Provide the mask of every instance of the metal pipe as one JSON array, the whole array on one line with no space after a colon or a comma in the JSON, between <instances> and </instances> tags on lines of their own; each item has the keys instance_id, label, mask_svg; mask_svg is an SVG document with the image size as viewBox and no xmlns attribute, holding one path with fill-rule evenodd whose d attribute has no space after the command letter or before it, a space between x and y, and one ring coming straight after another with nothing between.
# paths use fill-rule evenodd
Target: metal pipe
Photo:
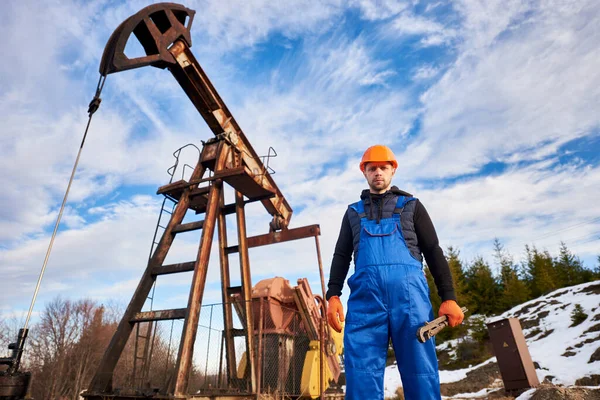
<instances>
[{"instance_id":1,"label":"metal pipe","mask_svg":"<svg viewBox=\"0 0 600 400\"><path fill-rule=\"evenodd\" d=\"M250 374L251 393L256 393L257 387L255 365L255 354L253 332L252 297L252 284L250 271L245 214L243 194L239 191L235 191L236 203L236 216L238 232L238 240L242 287L242 292L244 304L244 309L246 330L247 364L249 368Z\"/></svg>"},{"instance_id":2,"label":"metal pipe","mask_svg":"<svg viewBox=\"0 0 600 400\"><path fill-rule=\"evenodd\" d=\"M263 349L262 347L263 343L263 339L264 313L264 301L265 299L261 296L260 301L259 317L258 326L258 343L257 345L258 349L256 374L257 378L257 395L260 395L262 387L262 383L263 359Z\"/></svg>"},{"instance_id":3,"label":"metal pipe","mask_svg":"<svg viewBox=\"0 0 600 400\"><path fill-rule=\"evenodd\" d=\"M213 310L214 306L210 306L211 312L210 310L209 326L208 335L207 352L205 366L204 384L206 389L206 387L208 380L208 376L207 372L208 368L208 364L210 348L210 341L212 329L212 324Z\"/></svg>"},{"instance_id":4,"label":"metal pipe","mask_svg":"<svg viewBox=\"0 0 600 400\"><path fill-rule=\"evenodd\" d=\"M327 331L326 333L326 325L325 319L327 311L325 297L326 296L324 278L323 268L321 255L320 246L318 235L315 235L315 242L319 269L322 293L324 301L323 302L323 311L319 320L320 322L320 349L319 353L320 361L320 399L323 400L324 398L324 393L325 380L324 376L325 372L324 370L325 366L324 360L325 348L325 335L329 336Z\"/></svg>"},{"instance_id":5,"label":"metal pipe","mask_svg":"<svg viewBox=\"0 0 600 400\"><path fill-rule=\"evenodd\" d=\"M230 383L236 375L236 361L234 340L232 335L233 323L233 315L231 300L228 291L230 284L230 270L228 254L225 250L228 246L226 222L226 217L221 210L225 204L224 197L224 190L222 190L220 200L220 211L218 217L218 231L221 284L224 324L224 333L226 350L227 382Z\"/></svg>"},{"instance_id":6,"label":"metal pipe","mask_svg":"<svg viewBox=\"0 0 600 400\"><path fill-rule=\"evenodd\" d=\"M320 277L322 293L323 299L326 299L326 293L325 289L324 276L322 260L321 255L319 239L318 234L320 234L320 230L319 233L314 235L315 239L317 257L319 268Z\"/></svg>"},{"instance_id":7,"label":"metal pipe","mask_svg":"<svg viewBox=\"0 0 600 400\"><path fill-rule=\"evenodd\" d=\"M325 374L324 354L325 348L325 341L324 337L325 335L325 331L324 326L325 326L323 317L319 320L320 322L320 348L319 355L320 367L319 392L320 394L319 399L324 400Z\"/></svg>"},{"instance_id":8,"label":"metal pipe","mask_svg":"<svg viewBox=\"0 0 600 400\"><path fill-rule=\"evenodd\" d=\"M222 376L223 376L222 372L223 366L223 356L225 336L224 331L222 334L220 346L219 370L218 375L218 382L217 384L219 388L223 388Z\"/></svg>"}]
</instances>

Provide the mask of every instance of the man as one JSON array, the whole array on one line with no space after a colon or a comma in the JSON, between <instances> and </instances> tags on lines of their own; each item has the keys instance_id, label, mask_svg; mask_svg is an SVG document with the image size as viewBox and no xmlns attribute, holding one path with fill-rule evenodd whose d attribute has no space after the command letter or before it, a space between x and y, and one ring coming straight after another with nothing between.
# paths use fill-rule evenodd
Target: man
<instances>
[{"instance_id":1,"label":"man","mask_svg":"<svg viewBox=\"0 0 600 400\"><path fill-rule=\"evenodd\" d=\"M383 381L388 345L391 338L403 384L404 395L407 400L424 399L441 399L438 367L434 339L421 344L416 337L416 331L425 322L433 319L428 287L422 268L422 253L427 262L442 300L439 315L448 315L450 327L460 324L465 316L456 302L450 270L439 244L434 227L423 205L410 194L390 185L398 164L392 151L387 146L377 145L367 149L359 165L370 187L362 192L360 201L350 205L344 216L332 263L327 295L329 324L337 331L341 331L344 320L343 308L339 298L353 255L355 262L355 272L348 280L350 291L344 338L344 354L346 377L346 400L380 400L384 398Z\"/></svg>"}]
</instances>

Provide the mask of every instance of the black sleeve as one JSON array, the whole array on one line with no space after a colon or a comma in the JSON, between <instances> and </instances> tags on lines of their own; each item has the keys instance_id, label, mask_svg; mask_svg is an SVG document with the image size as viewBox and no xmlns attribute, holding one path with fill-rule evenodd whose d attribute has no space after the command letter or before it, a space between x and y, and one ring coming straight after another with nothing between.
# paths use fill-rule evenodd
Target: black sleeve
<instances>
[{"instance_id":1,"label":"black sleeve","mask_svg":"<svg viewBox=\"0 0 600 400\"><path fill-rule=\"evenodd\" d=\"M353 242L352 231L348 215L348 211L347 210L343 217L339 235L332 261L326 297L328 299L333 296L341 296L343 285L349 270L351 260L353 251Z\"/></svg>"},{"instance_id":2,"label":"black sleeve","mask_svg":"<svg viewBox=\"0 0 600 400\"><path fill-rule=\"evenodd\" d=\"M438 238L433 224L424 206L417 200L414 216L414 224L420 249L421 249L434 280L439 295L443 301L448 300L456 300L453 284L452 277L448 263L439 244Z\"/></svg>"}]
</instances>

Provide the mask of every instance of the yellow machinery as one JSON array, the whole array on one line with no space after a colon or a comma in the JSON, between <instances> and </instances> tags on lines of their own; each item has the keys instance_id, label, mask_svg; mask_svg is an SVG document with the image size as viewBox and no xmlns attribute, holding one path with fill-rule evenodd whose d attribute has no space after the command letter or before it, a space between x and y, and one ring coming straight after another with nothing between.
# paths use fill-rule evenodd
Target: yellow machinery
<instances>
[{"instance_id":1,"label":"yellow machinery","mask_svg":"<svg viewBox=\"0 0 600 400\"><path fill-rule=\"evenodd\" d=\"M301 398L317 398L333 383L337 381L340 374L340 359L343 349L343 336L322 323L321 314L325 303L322 297L313 294L306 278L297 280L299 285L292 287L286 279L279 277L259 281L252 290L252 304L253 314L263 316L257 319L253 331L257 343L259 368L258 373L262 388L268 392L283 393L293 392ZM245 352L237 368L237 375L240 380L247 372L247 358ZM234 305L238 313L242 313L242 298L237 296Z\"/></svg>"}]
</instances>

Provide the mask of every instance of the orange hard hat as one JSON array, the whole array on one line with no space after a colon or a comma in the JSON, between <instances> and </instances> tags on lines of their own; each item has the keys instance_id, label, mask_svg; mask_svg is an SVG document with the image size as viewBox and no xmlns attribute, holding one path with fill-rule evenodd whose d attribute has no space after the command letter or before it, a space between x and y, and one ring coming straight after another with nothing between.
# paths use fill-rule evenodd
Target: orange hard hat
<instances>
[{"instance_id":1,"label":"orange hard hat","mask_svg":"<svg viewBox=\"0 0 600 400\"><path fill-rule=\"evenodd\" d=\"M386 146L382 145L375 145L368 148L363 155L360 165L360 169L364 172L366 164L370 162L390 162L394 168L398 168L398 164L395 156L390 148Z\"/></svg>"}]
</instances>

